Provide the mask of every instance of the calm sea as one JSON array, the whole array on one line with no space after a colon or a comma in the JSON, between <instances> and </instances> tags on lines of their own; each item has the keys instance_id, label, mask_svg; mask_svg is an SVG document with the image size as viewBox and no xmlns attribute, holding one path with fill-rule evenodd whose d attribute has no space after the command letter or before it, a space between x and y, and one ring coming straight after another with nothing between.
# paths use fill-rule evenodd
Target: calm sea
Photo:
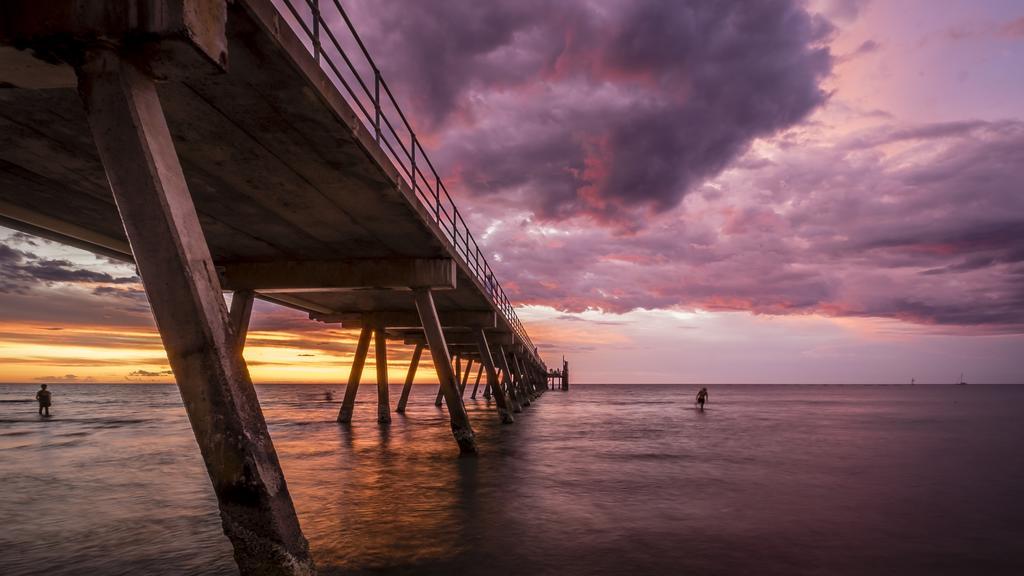
<instances>
[{"instance_id":1,"label":"calm sea","mask_svg":"<svg viewBox=\"0 0 1024 576\"><path fill-rule=\"evenodd\" d=\"M714 386L706 412L693 409L694 386L577 386L570 393L550 392L508 426L501 426L482 400L467 402L483 452L477 459L459 459L442 411L433 406L434 387L415 386L407 415L382 428L375 423L375 387L363 385L351 429L334 423L339 403L324 401L325 386L259 386L258 391L305 532L321 573L415 574L1024 574L1024 386ZM34 386L0 385L0 574L235 574L230 545L222 534L215 500L175 386L53 385L53 418L44 421L35 415Z\"/></svg>"}]
</instances>

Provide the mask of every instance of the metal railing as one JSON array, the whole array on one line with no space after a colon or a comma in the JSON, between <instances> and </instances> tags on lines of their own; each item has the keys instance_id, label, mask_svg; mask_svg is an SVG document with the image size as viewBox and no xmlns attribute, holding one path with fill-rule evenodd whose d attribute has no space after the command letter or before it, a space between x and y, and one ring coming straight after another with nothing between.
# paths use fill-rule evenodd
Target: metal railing
<instances>
[{"instance_id":1,"label":"metal railing","mask_svg":"<svg viewBox=\"0 0 1024 576\"><path fill-rule=\"evenodd\" d=\"M322 70L329 75L393 164L452 244L457 255L463 258L469 269L483 285L487 296L519 337L534 352L535 348L520 320L444 184L379 70L348 16L338 0L275 0L278 10L296 33L303 32L307 37L302 39ZM280 9L281 4L288 10L287 14Z\"/></svg>"}]
</instances>

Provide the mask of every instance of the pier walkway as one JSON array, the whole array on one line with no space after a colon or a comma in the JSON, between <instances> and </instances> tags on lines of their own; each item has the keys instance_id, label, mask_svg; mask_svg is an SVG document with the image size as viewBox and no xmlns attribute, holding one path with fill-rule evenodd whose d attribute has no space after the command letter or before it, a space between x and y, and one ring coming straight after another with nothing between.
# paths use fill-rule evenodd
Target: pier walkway
<instances>
[{"instance_id":1,"label":"pier walkway","mask_svg":"<svg viewBox=\"0 0 1024 576\"><path fill-rule=\"evenodd\" d=\"M547 388L548 370L380 71L338 2L325 0L148 0L101 2L11 0L0 5L0 224L136 263L221 509L224 528L244 574L310 574L315 570L241 353L254 298L304 311L312 320L361 329L353 369L337 421L349 423L359 379L372 340L378 360L378 421L387 424L392 409L387 387L387 341L417 345L397 411L403 410L422 352L430 353L460 452L475 453L477 445L462 399L475 361L474 397L483 377L485 395L494 397L495 415L507 424ZM230 310L222 294L233 292Z\"/></svg>"}]
</instances>

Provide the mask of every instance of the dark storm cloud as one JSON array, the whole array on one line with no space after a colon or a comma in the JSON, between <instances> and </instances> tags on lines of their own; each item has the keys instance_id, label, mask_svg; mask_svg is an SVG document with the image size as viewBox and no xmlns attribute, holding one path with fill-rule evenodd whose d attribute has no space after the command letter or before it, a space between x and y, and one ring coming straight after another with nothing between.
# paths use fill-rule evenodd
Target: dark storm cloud
<instances>
[{"instance_id":1,"label":"dark storm cloud","mask_svg":"<svg viewBox=\"0 0 1024 576\"><path fill-rule=\"evenodd\" d=\"M16 249L4 243L0 245L0 293L23 293L36 284L59 282L63 283L108 284L124 284L138 282L138 277L115 277L108 273L81 268L68 260L43 258L31 252ZM32 238L20 233L9 237L8 242L36 246L37 241L25 242L25 238Z\"/></svg>"},{"instance_id":2,"label":"dark storm cloud","mask_svg":"<svg viewBox=\"0 0 1024 576\"><path fill-rule=\"evenodd\" d=\"M639 308L742 310L759 313L886 317L939 326L975 326L995 332L1024 332L1024 122L974 122L955 127L948 124L888 128L827 144L810 140L767 163L745 158L741 168L714 181L721 194L700 195L707 206L674 211L634 235L618 236L598 228L571 228L563 234L541 233L535 224L505 225L492 232L487 244L501 259L494 265L515 300L576 312L588 309L623 312ZM902 151L888 159L881 151L898 141Z\"/></svg>"},{"instance_id":3,"label":"dark storm cloud","mask_svg":"<svg viewBox=\"0 0 1024 576\"><path fill-rule=\"evenodd\" d=\"M41 259L28 264L18 267L21 273L36 280L44 282L98 283L107 283L122 284L139 282L138 277L115 277L107 273L78 268L71 262L67 260L57 260Z\"/></svg>"},{"instance_id":4,"label":"dark storm cloud","mask_svg":"<svg viewBox=\"0 0 1024 576\"><path fill-rule=\"evenodd\" d=\"M535 213L546 220L583 212L615 226L638 229L645 214L668 211L699 182L721 171L756 139L795 124L827 99L819 84L831 71L832 57L822 44L833 30L826 20L808 14L801 3L791 0L695 1L646 0L626 2L414 2L356 3L355 12L373 53L380 55L386 76L413 109L412 117L427 119L421 129L435 134L434 155L440 158L447 174L456 174L464 193L479 195L506 194L527 202Z\"/></svg>"}]
</instances>

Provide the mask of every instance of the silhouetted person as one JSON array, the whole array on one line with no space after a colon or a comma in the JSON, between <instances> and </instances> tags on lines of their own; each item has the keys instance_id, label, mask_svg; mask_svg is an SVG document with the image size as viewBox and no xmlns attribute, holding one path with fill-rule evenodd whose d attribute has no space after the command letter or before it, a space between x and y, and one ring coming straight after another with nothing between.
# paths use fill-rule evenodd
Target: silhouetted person
<instances>
[{"instance_id":1,"label":"silhouetted person","mask_svg":"<svg viewBox=\"0 0 1024 576\"><path fill-rule=\"evenodd\" d=\"M49 409L51 405L51 392L47 390L47 385L42 383L41 388L37 393L36 398L39 404L39 415L44 415L44 409L45 411L45 416L50 416Z\"/></svg>"},{"instance_id":2,"label":"silhouetted person","mask_svg":"<svg viewBox=\"0 0 1024 576\"><path fill-rule=\"evenodd\" d=\"M329 390L324 392L324 400L327 401L332 401L333 399L333 393Z\"/></svg>"},{"instance_id":3,"label":"silhouetted person","mask_svg":"<svg viewBox=\"0 0 1024 576\"><path fill-rule=\"evenodd\" d=\"M698 393L696 397L696 401L701 411L704 409L704 404L708 401L709 395L706 387L702 387Z\"/></svg>"}]
</instances>

